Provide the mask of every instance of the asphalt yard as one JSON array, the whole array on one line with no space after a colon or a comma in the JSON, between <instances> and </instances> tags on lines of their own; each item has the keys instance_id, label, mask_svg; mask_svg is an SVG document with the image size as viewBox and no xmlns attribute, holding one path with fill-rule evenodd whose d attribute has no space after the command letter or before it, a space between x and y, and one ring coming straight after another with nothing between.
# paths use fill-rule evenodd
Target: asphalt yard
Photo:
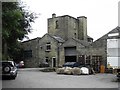
<instances>
[{"instance_id":1,"label":"asphalt yard","mask_svg":"<svg viewBox=\"0 0 120 90\"><path fill-rule=\"evenodd\" d=\"M68 75L60 74L62 75L57 74L54 72L42 72L38 70L40 69L22 69L18 71L18 75L16 79L14 80L7 79L3 80L2 81L2 88L118 88L118 83L116 79L116 76L112 74L103 74L87 75Z\"/></svg>"}]
</instances>

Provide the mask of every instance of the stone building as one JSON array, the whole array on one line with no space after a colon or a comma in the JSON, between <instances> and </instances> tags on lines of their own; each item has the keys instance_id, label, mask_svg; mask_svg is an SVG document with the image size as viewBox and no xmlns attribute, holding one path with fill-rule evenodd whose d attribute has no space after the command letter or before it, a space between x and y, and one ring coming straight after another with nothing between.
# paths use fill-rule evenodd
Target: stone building
<instances>
[{"instance_id":1,"label":"stone building","mask_svg":"<svg viewBox=\"0 0 120 90\"><path fill-rule=\"evenodd\" d=\"M60 16L56 17L56 15L54 14L52 14L52 18L49 18L48 21L48 33L53 36L57 36L63 38L64 40L68 40L70 38L74 38L82 40L86 40L86 42L88 38L87 33L87 17L83 16L75 18L68 15Z\"/></svg>"},{"instance_id":2,"label":"stone building","mask_svg":"<svg viewBox=\"0 0 120 90\"><path fill-rule=\"evenodd\" d=\"M118 26L106 34L104 35L100 38L91 44L92 48L91 49L93 48L95 54L103 56L102 57L102 63L107 69L107 40L110 39L120 39L120 27ZM110 35L112 36L108 36L111 34L118 34L114 36ZM119 50L118 53L120 53ZM93 52L92 51L92 53L93 53Z\"/></svg>"},{"instance_id":3,"label":"stone building","mask_svg":"<svg viewBox=\"0 0 120 90\"><path fill-rule=\"evenodd\" d=\"M81 64L85 64L84 58L84 54L86 54L86 50L85 48L89 46L93 41L93 40L94 39L87 35L87 17L83 16L75 18L68 15L61 16L57 16L57 18L55 14L52 14L52 18L49 18L48 21L48 33L43 36L43 37L23 42L23 44L22 44L25 51L25 54L27 53L31 53L28 51L31 51L32 55L32 57L27 58L25 57L26 67L37 67L40 63L44 62L48 62L49 63L51 67L61 66L66 62L75 62L73 61L80 62L81 60ZM27 55L23 55L25 56Z\"/></svg>"},{"instance_id":4,"label":"stone building","mask_svg":"<svg viewBox=\"0 0 120 90\"><path fill-rule=\"evenodd\" d=\"M80 62L82 66L83 65L89 65L93 67L96 71L99 71L101 63L102 64L106 66L106 46L107 34L100 38L94 42L93 43L93 38L87 35L87 17L83 16L75 18L71 16L67 15L61 16L56 16L56 14L52 14L52 18L48 18L48 33L43 36L43 37L23 42L23 44L22 45L25 51L24 55L25 57L24 59L26 68L27 67L38 67L40 63L44 62L48 62L51 68L52 67L56 67L61 66L66 62ZM112 31L114 31L113 29Z\"/></svg>"},{"instance_id":5,"label":"stone building","mask_svg":"<svg viewBox=\"0 0 120 90\"><path fill-rule=\"evenodd\" d=\"M39 48L38 43L41 38L34 38L36 39L32 39L27 41L22 42L22 46L24 50L24 54L23 54L25 65L25 67L38 67L38 55L39 57L38 52L38 46Z\"/></svg>"}]
</instances>

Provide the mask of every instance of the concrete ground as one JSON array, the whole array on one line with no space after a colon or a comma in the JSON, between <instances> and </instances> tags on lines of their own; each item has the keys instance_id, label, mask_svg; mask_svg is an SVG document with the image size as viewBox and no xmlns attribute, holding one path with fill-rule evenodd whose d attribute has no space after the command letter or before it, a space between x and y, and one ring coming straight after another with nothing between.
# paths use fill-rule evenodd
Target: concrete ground
<instances>
[{"instance_id":1,"label":"concrete ground","mask_svg":"<svg viewBox=\"0 0 120 90\"><path fill-rule=\"evenodd\" d=\"M118 82L116 80L116 76L112 74L104 74L88 75L81 75L77 76L73 75L61 75L57 74L54 72L42 72L35 68L33 69L29 68L31 69L21 69L18 71L18 75L16 79L14 80L2 80L2 88L118 88Z\"/></svg>"}]
</instances>

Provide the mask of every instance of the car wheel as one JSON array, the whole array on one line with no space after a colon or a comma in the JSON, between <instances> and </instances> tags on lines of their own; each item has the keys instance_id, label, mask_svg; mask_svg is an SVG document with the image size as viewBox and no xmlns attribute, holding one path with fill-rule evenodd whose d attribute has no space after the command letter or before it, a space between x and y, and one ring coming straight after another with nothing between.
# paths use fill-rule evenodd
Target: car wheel
<instances>
[{"instance_id":1,"label":"car wheel","mask_svg":"<svg viewBox=\"0 0 120 90\"><path fill-rule=\"evenodd\" d=\"M9 73L11 71L11 67L8 65L3 67L3 72L5 73Z\"/></svg>"}]
</instances>

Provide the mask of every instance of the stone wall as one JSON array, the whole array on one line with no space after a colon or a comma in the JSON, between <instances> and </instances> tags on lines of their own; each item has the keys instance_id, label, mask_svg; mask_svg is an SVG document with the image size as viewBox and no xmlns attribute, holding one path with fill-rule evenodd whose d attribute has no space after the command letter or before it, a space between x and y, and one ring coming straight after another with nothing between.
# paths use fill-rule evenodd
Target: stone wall
<instances>
[{"instance_id":1,"label":"stone wall","mask_svg":"<svg viewBox=\"0 0 120 90\"><path fill-rule=\"evenodd\" d=\"M90 45L93 47L89 47L91 52L91 53L95 55L96 54L97 55L101 55L102 57L102 63L106 68L107 66L107 37L108 39L107 35L107 34L97 40Z\"/></svg>"},{"instance_id":2,"label":"stone wall","mask_svg":"<svg viewBox=\"0 0 120 90\"><path fill-rule=\"evenodd\" d=\"M48 62L51 67L52 67L52 58L55 57L56 59L56 64L57 66L58 56L57 55L58 51L58 47L57 46L58 42L54 39L48 35L46 35L48 34L44 35L42 39L40 40L39 45L39 62L42 63L40 62L45 62L45 59L47 56L49 61ZM51 50L50 51L46 51L46 43L47 43L50 42L51 46Z\"/></svg>"},{"instance_id":3,"label":"stone wall","mask_svg":"<svg viewBox=\"0 0 120 90\"><path fill-rule=\"evenodd\" d=\"M24 51L31 50L32 50L32 57L30 57L24 58L25 66L26 67L38 67L38 46L39 48L38 43L40 38L37 38L35 39L23 42L22 45L22 46L24 49Z\"/></svg>"},{"instance_id":4,"label":"stone wall","mask_svg":"<svg viewBox=\"0 0 120 90\"><path fill-rule=\"evenodd\" d=\"M25 67L39 67L39 64L43 62L45 62L46 57L48 57L49 62L48 60L48 62L51 67L52 67L52 58L55 57L56 59L56 66L58 63L58 49L57 45L58 43L55 39L51 37L47 34L46 34L41 38L43 39L36 39L28 41L23 43L22 45L25 51L26 50L32 50L32 57L28 58L25 58L24 62L25 60ZM46 45L49 41L51 46L51 47L50 51L46 51Z\"/></svg>"},{"instance_id":5,"label":"stone wall","mask_svg":"<svg viewBox=\"0 0 120 90\"><path fill-rule=\"evenodd\" d=\"M68 17L66 16L62 17L58 17L50 18L48 20L48 32L51 36L55 36L53 35L61 37L66 40L68 35L68 25L67 20L68 22ZM57 23L57 27L56 25Z\"/></svg>"}]
</instances>

